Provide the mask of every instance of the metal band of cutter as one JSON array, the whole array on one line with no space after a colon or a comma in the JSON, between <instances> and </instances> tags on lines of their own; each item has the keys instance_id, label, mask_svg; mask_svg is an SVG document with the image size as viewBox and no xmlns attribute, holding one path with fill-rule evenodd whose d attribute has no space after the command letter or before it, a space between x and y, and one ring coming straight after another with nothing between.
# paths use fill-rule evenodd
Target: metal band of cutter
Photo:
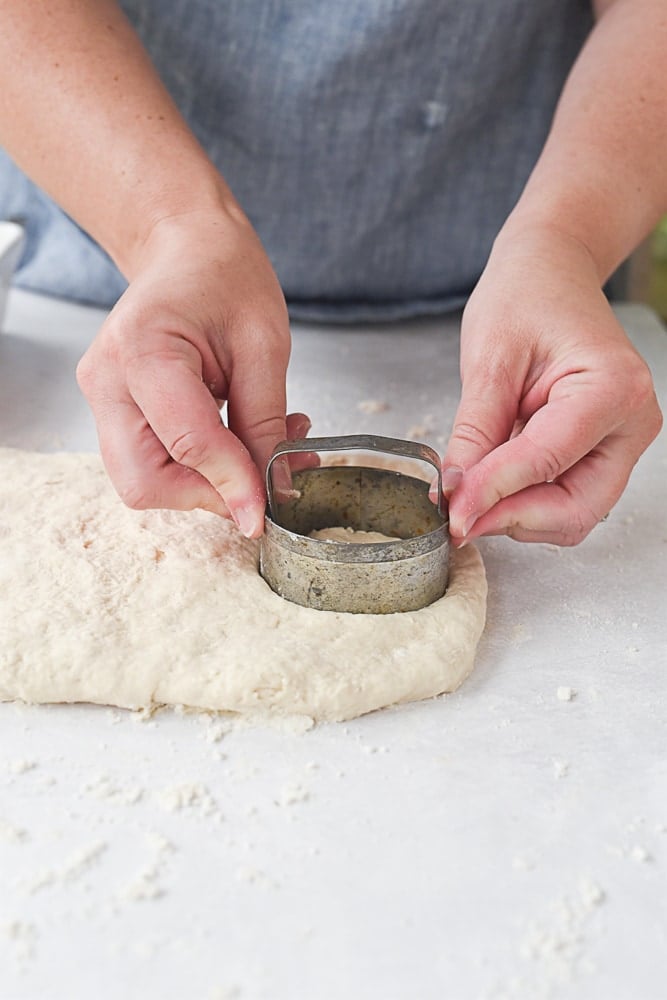
<instances>
[{"instance_id":1,"label":"metal band of cutter","mask_svg":"<svg viewBox=\"0 0 667 1000\"><path fill-rule=\"evenodd\" d=\"M277 446L267 468L268 515L260 547L260 573L273 591L289 601L319 610L379 614L418 610L443 596L448 581L448 523L444 508L439 456L433 449L419 443L368 435L356 435L283 442ZM426 462L434 466L438 480L438 507L427 498L427 483L395 470L350 466L326 466L294 473L294 483L300 495L278 505L273 491L272 462L291 453L347 450L376 451ZM313 540L309 535L311 528L352 524L347 503L355 504L357 488L368 489L368 500L380 519L379 530L399 538L382 543L351 543ZM407 517L410 535L402 536L395 518ZM396 483L396 507L386 507L386 489L392 492ZM389 523L380 527L384 517L389 516ZM320 508L318 494L324 501Z\"/></svg>"},{"instance_id":2,"label":"metal band of cutter","mask_svg":"<svg viewBox=\"0 0 667 1000\"><path fill-rule=\"evenodd\" d=\"M431 464L437 471L438 495L437 510L444 518L442 488L442 471L439 457L435 450L422 443L375 435L347 435L345 436L323 437L281 442L274 450L266 469L266 489L269 511L272 519L276 520L277 514L271 472L272 466L277 459L292 454L308 452L325 452L351 450L379 452L422 461Z\"/></svg>"}]
</instances>

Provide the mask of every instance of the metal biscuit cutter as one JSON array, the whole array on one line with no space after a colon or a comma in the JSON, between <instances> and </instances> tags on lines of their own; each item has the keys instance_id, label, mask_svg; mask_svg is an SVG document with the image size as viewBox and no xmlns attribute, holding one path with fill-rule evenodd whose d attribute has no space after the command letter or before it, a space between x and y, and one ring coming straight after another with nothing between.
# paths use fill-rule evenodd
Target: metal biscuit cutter
<instances>
[{"instance_id":1,"label":"metal biscuit cutter","mask_svg":"<svg viewBox=\"0 0 667 1000\"><path fill-rule=\"evenodd\" d=\"M273 591L287 600L313 609L342 612L384 614L422 609L444 595L448 580L449 543L448 520L443 498L439 455L425 444L372 435L311 438L278 444L266 468L266 482L268 506L260 553L260 573ZM347 450L377 452L415 459L433 465L438 475L439 499L437 507L429 498L429 483L392 470L352 466L328 466L293 472L292 479L296 496L280 503L274 494L272 468L277 459L297 453ZM308 538L311 531L335 526L347 527L398 537L397 541L359 544Z\"/></svg>"}]
</instances>

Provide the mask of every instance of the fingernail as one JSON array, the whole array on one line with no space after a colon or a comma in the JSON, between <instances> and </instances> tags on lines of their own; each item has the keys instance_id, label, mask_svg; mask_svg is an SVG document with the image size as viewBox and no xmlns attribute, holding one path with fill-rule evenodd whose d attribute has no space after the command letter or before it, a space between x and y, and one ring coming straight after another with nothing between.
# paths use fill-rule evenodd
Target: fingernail
<instances>
[{"instance_id":1,"label":"fingernail","mask_svg":"<svg viewBox=\"0 0 667 1000\"><path fill-rule=\"evenodd\" d=\"M456 466L448 466L442 470L442 482L443 494L448 498L459 485L463 476L464 472L463 468Z\"/></svg>"},{"instance_id":2,"label":"fingernail","mask_svg":"<svg viewBox=\"0 0 667 1000\"><path fill-rule=\"evenodd\" d=\"M312 427L312 422L307 416L302 421L297 424L297 437L301 438L305 438L308 434Z\"/></svg>"},{"instance_id":3,"label":"fingernail","mask_svg":"<svg viewBox=\"0 0 667 1000\"><path fill-rule=\"evenodd\" d=\"M466 520L463 525L462 536L464 538L468 535L471 530L478 519L478 514L471 514Z\"/></svg>"},{"instance_id":4,"label":"fingernail","mask_svg":"<svg viewBox=\"0 0 667 1000\"><path fill-rule=\"evenodd\" d=\"M292 500L299 499L302 495L302 491L295 489L289 489L291 490L280 491L276 491L276 496L280 502L287 502Z\"/></svg>"},{"instance_id":5,"label":"fingernail","mask_svg":"<svg viewBox=\"0 0 667 1000\"><path fill-rule=\"evenodd\" d=\"M257 534L258 524L256 509L245 507L234 509L231 513L235 523L242 534L247 538L252 538Z\"/></svg>"},{"instance_id":6,"label":"fingernail","mask_svg":"<svg viewBox=\"0 0 667 1000\"><path fill-rule=\"evenodd\" d=\"M290 469L288 461L286 457L281 457L273 465L271 471L273 490L276 497L280 500L288 498L292 491L292 482Z\"/></svg>"}]
</instances>

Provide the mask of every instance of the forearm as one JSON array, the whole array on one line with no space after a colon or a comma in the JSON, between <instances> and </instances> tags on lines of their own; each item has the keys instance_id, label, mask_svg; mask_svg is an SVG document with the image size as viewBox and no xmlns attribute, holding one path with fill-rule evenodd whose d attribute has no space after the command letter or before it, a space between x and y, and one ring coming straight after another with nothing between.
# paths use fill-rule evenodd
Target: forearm
<instances>
[{"instance_id":1,"label":"forearm","mask_svg":"<svg viewBox=\"0 0 667 1000\"><path fill-rule=\"evenodd\" d=\"M0 142L22 169L106 249L130 279L144 242L159 219L199 209L220 208L236 213L233 197L186 125L158 77L137 36L114 0L0 0Z\"/></svg>"},{"instance_id":2,"label":"forearm","mask_svg":"<svg viewBox=\"0 0 667 1000\"><path fill-rule=\"evenodd\" d=\"M616 0L605 9L574 67L563 92L545 148L516 207L502 231L499 243L526 228L537 226L555 230L583 244L591 254L602 284L647 234L667 207L667 10L664 0Z\"/></svg>"}]
</instances>

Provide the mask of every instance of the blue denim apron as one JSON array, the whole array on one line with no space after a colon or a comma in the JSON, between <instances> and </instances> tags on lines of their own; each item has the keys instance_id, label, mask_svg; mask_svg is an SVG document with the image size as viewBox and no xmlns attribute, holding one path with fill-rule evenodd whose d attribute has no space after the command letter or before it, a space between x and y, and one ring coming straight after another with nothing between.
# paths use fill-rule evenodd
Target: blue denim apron
<instances>
[{"instance_id":1,"label":"blue denim apron","mask_svg":"<svg viewBox=\"0 0 667 1000\"><path fill-rule=\"evenodd\" d=\"M178 106L257 229L282 284L293 317L327 321L385 320L446 311L461 305L479 277L496 234L519 195L543 145L562 85L593 23L587 0L171 0L123 0L123 5ZM0 217L25 219L29 238L17 279L20 286L108 306L121 294L126 284L107 256L0 152Z\"/></svg>"}]
</instances>

